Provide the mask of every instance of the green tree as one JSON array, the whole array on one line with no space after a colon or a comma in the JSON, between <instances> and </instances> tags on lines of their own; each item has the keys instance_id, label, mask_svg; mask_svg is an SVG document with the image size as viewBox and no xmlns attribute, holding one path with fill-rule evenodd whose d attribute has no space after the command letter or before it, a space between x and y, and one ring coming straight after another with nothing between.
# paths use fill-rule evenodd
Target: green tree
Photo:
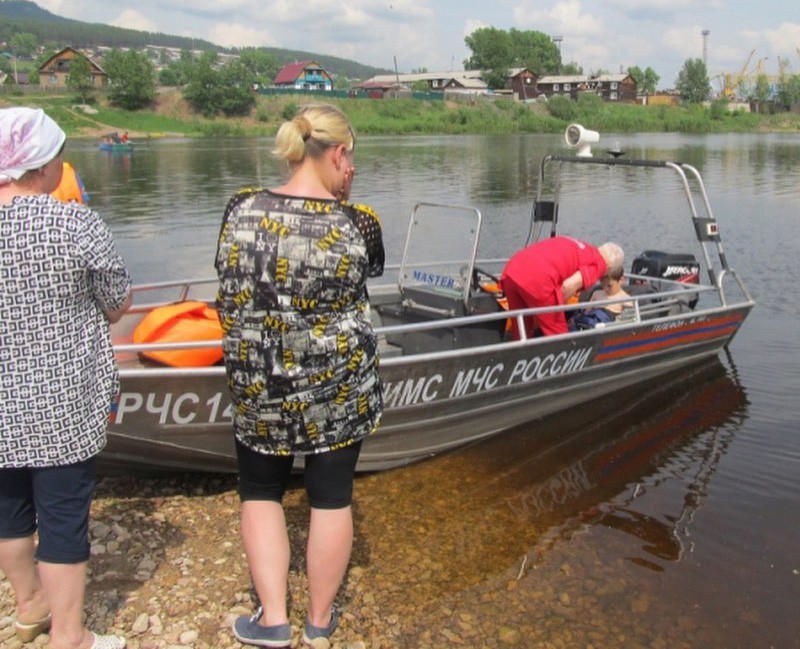
<instances>
[{"instance_id":1,"label":"green tree","mask_svg":"<svg viewBox=\"0 0 800 649\"><path fill-rule=\"evenodd\" d=\"M561 68L561 58L559 48L549 35L539 31L531 30L519 30L512 28L509 32L512 58L511 67L524 67L529 69L540 76L548 74L557 74Z\"/></svg>"},{"instance_id":2,"label":"green tree","mask_svg":"<svg viewBox=\"0 0 800 649\"><path fill-rule=\"evenodd\" d=\"M27 32L17 32L9 39L8 46L15 57L31 58L38 46L38 42L35 35Z\"/></svg>"},{"instance_id":3,"label":"green tree","mask_svg":"<svg viewBox=\"0 0 800 649\"><path fill-rule=\"evenodd\" d=\"M189 81L194 63L191 52L187 50L181 50L180 56L179 60L172 62L159 72L159 84L166 86L185 86Z\"/></svg>"},{"instance_id":4,"label":"green tree","mask_svg":"<svg viewBox=\"0 0 800 649\"><path fill-rule=\"evenodd\" d=\"M181 75L174 64L170 64L159 71L158 76L158 83L163 86L178 86L185 85L185 77Z\"/></svg>"},{"instance_id":5,"label":"green tree","mask_svg":"<svg viewBox=\"0 0 800 649\"><path fill-rule=\"evenodd\" d=\"M783 75L779 81L777 87L777 103L785 110L791 110L793 106L800 104L800 75Z\"/></svg>"},{"instance_id":6,"label":"green tree","mask_svg":"<svg viewBox=\"0 0 800 649\"><path fill-rule=\"evenodd\" d=\"M103 62L105 70L109 76L110 81L109 98L112 104L130 110L140 109L152 103L156 95L155 72L154 67L146 55L132 50L122 51L114 49L104 57Z\"/></svg>"},{"instance_id":7,"label":"green tree","mask_svg":"<svg viewBox=\"0 0 800 649\"><path fill-rule=\"evenodd\" d=\"M220 109L226 116L242 116L247 115L255 104L255 95L253 90L251 73L241 61L231 61L220 70L219 77L223 92Z\"/></svg>"},{"instance_id":8,"label":"green tree","mask_svg":"<svg viewBox=\"0 0 800 649\"><path fill-rule=\"evenodd\" d=\"M430 87L428 81L422 79L418 79L420 80L414 81L411 85L411 91L416 92L424 93L430 91Z\"/></svg>"},{"instance_id":9,"label":"green tree","mask_svg":"<svg viewBox=\"0 0 800 649\"><path fill-rule=\"evenodd\" d=\"M274 78L281 69L281 65L280 61L276 55L257 48L243 48L240 53L240 62L249 74L251 83L257 83L263 87L271 86Z\"/></svg>"},{"instance_id":10,"label":"green tree","mask_svg":"<svg viewBox=\"0 0 800 649\"><path fill-rule=\"evenodd\" d=\"M558 73L561 68L560 54L557 46L550 36L538 31L512 29L508 32L492 27L477 29L465 38L465 42L472 52L470 58L464 61L464 68L470 70L481 70L483 79L490 88L503 88L508 78L509 70L514 67L526 67L539 75Z\"/></svg>"},{"instance_id":11,"label":"green tree","mask_svg":"<svg viewBox=\"0 0 800 649\"><path fill-rule=\"evenodd\" d=\"M660 76L650 67L643 70L637 66L632 66L627 69L628 74L632 76L636 82L638 91L643 94L647 95L651 95L655 93Z\"/></svg>"},{"instance_id":12,"label":"green tree","mask_svg":"<svg viewBox=\"0 0 800 649\"><path fill-rule=\"evenodd\" d=\"M77 95L82 103L87 103L91 97L94 88L93 83L92 67L88 59L83 56L76 56L70 60L69 69L66 79L66 85L69 90Z\"/></svg>"},{"instance_id":13,"label":"green tree","mask_svg":"<svg viewBox=\"0 0 800 649\"><path fill-rule=\"evenodd\" d=\"M511 40L508 32L492 27L488 27L475 30L465 38L465 42L472 52L471 57L463 62L466 70L479 70L483 72L482 77L490 88L503 88L513 63L513 57Z\"/></svg>"},{"instance_id":14,"label":"green tree","mask_svg":"<svg viewBox=\"0 0 800 649\"><path fill-rule=\"evenodd\" d=\"M197 65L192 71L189 82L184 86L183 95L195 111L200 113L207 117L214 117L221 108L223 98L222 93L222 86L217 72L206 63Z\"/></svg>"},{"instance_id":15,"label":"green tree","mask_svg":"<svg viewBox=\"0 0 800 649\"><path fill-rule=\"evenodd\" d=\"M680 94L683 102L691 104L697 104L701 103L707 99L711 92L711 88L705 64L701 59L687 59L679 73L676 82L676 87Z\"/></svg>"},{"instance_id":16,"label":"green tree","mask_svg":"<svg viewBox=\"0 0 800 649\"><path fill-rule=\"evenodd\" d=\"M8 42L8 46L13 56L13 62L11 72L13 72L14 82L17 83L17 62L20 57L29 58L35 51L38 44L35 36L31 33L19 32L12 35Z\"/></svg>"},{"instance_id":17,"label":"green tree","mask_svg":"<svg viewBox=\"0 0 800 649\"><path fill-rule=\"evenodd\" d=\"M207 117L212 117L218 114L222 109L225 91L221 75L213 66L211 58L203 55L190 69L188 82L184 88L183 94L194 110L201 113Z\"/></svg>"},{"instance_id":18,"label":"green tree","mask_svg":"<svg viewBox=\"0 0 800 649\"><path fill-rule=\"evenodd\" d=\"M568 62L570 63L563 64L559 73L565 75L583 75L583 68L575 62Z\"/></svg>"}]
</instances>

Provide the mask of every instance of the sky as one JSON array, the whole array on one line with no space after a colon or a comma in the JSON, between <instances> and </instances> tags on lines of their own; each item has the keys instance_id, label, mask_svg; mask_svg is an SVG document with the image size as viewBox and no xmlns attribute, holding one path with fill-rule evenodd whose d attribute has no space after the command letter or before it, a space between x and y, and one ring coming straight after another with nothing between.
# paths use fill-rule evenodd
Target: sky
<instances>
[{"instance_id":1,"label":"sky","mask_svg":"<svg viewBox=\"0 0 800 649\"><path fill-rule=\"evenodd\" d=\"M34 0L39 6L61 16L85 21L204 39L225 47L259 46L285 48L341 57L377 67L409 72L425 68L429 71L461 70L470 53L463 39L480 27L541 31L559 40L563 62L575 62L587 73L602 69L614 74L631 66L650 67L660 76L658 88L673 88L678 74L687 58L705 59L712 85L721 84L719 74L761 70L770 75L779 74L778 58L788 59L790 73L800 73L800 8L798 0L587 0L129 0L120 3L105 0Z\"/></svg>"}]
</instances>

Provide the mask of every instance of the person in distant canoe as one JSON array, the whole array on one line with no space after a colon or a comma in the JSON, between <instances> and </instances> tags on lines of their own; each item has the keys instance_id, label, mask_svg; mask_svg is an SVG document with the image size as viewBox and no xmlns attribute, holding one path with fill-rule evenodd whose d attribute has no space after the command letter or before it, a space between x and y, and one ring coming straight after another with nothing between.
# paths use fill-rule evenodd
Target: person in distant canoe
<instances>
[{"instance_id":1,"label":"person in distant canoe","mask_svg":"<svg viewBox=\"0 0 800 649\"><path fill-rule=\"evenodd\" d=\"M128 131L126 130L125 130L122 135L120 139L121 143L127 143L129 139Z\"/></svg>"},{"instance_id":2,"label":"person in distant canoe","mask_svg":"<svg viewBox=\"0 0 800 649\"><path fill-rule=\"evenodd\" d=\"M510 310L538 307L565 305L569 299L596 282L608 272L622 270L624 258L622 248L616 243L605 243L598 248L580 240L565 236L557 236L539 241L517 252L510 258L501 275L501 287L507 299ZM569 332L564 312L552 312L524 318L527 336L534 336L538 329L544 335L553 335ZM515 337L519 336L515 321L512 332Z\"/></svg>"},{"instance_id":3,"label":"person in distant canoe","mask_svg":"<svg viewBox=\"0 0 800 649\"><path fill-rule=\"evenodd\" d=\"M241 507L241 537L261 608L253 615L235 619L232 632L240 642L267 647L290 647L293 638L287 610L287 588L290 551L282 502L296 456L303 456L305 485L311 510L306 556L309 602L302 642L315 646L335 632L339 614L333 603L348 566L353 541L352 500L353 478L362 440L376 430L383 412L383 391L377 363L377 339L372 328L366 281L383 273L384 252L380 222L370 207L348 203L354 168L355 135L346 116L336 106L308 105L278 129L273 154L288 163L289 179L275 189L244 189L233 196L224 213L215 263L220 282L216 303L223 332L223 351L233 406Z\"/></svg>"},{"instance_id":4,"label":"person in distant canoe","mask_svg":"<svg viewBox=\"0 0 800 649\"><path fill-rule=\"evenodd\" d=\"M55 198L63 202L67 202L74 201L81 204L87 204L88 198L83 181L78 173L70 163L65 161L63 165L61 180L58 187L50 194Z\"/></svg>"},{"instance_id":5,"label":"person in distant canoe","mask_svg":"<svg viewBox=\"0 0 800 649\"><path fill-rule=\"evenodd\" d=\"M96 481L96 457L104 446L111 405L119 386L108 324L121 318L130 303L131 279L107 227L96 212L74 202L62 203L49 195L60 183L65 133L40 109L16 107L0 109L0 221L3 233L3 253L0 257L0 526L0 568L12 586L16 599L15 634L19 642L30 642L49 629L49 647L56 649L124 649L126 640L114 635L97 635L84 627L83 610L89 556L89 514Z\"/></svg>"}]
</instances>

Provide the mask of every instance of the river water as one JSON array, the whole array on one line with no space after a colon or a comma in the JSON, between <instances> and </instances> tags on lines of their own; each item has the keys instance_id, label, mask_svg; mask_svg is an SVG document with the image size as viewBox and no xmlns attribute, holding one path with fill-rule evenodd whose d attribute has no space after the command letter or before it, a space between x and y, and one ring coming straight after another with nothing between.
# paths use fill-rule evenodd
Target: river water
<instances>
[{"instance_id":1,"label":"river water","mask_svg":"<svg viewBox=\"0 0 800 649\"><path fill-rule=\"evenodd\" d=\"M405 529L389 545L383 560L391 561L392 548L414 543L428 557L423 578L410 566L407 588L445 611L469 611L471 623L490 614L495 627L517 629L533 624L577 626L594 616L616 634L612 645L597 638L594 646L800 647L800 481L798 301L792 295L798 270L800 201L800 135L657 135L603 135L599 149L616 145L633 156L688 161L703 173L729 262L747 284L758 305L725 355L709 365L593 403L576 411L533 422L474 447L391 472L360 478L372 493L413 503L414 519L391 518L397 502L385 504L385 529ZM272 185L282 178L282 168L269 157L270 139L168 139L139 142L130 156L98 152L96 142L69 141L66 156L82 174L94 206L108 222L137 283L213 275L212 259L222 210L233 190L246 185ZM389 264L399 262L410 210L420 200L476 205L485 216L480 256L497 257L525 242L539 161L544 154L564 151L560 135L365 137L357 144L354 198L372 205L382 218ZM678 214L678 194L658 180L637 180L621 169L603 170L565 190L565 202L578 216L562 216L562 232L595 241L617 239L631 260L642 249L691 250L692 230ZM541 581L562 582L549 596Z\"/></svg>"}]
</instances>

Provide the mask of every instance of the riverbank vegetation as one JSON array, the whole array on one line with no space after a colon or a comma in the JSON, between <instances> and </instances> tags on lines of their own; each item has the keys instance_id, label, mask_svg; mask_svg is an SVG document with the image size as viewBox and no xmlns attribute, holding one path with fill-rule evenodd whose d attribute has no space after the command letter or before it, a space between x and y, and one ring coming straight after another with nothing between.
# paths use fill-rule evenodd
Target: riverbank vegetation
<instances>
[{"instance_id":1,"label":"riverbank vegetation","mask_svg":"<svg viewBox=\"0 0 800 649\"><path fill-rule=\"evenodd\" d=\"M323 100L339 105L350 117L358 133L366 135L513 133L558 133L573 121L603 132L684 132L691 133L800 131L800 113L765 115L728 110L726 102L713 103L709 106L646 106L608 103L588 94L577 102L557 97L545 102L524 104L510 99L490 100L475 98L457 102L404 99L329 98L321 95L256 96L255 105L247 116L209 118L193 111L179 91L159 92L151 109L132 111L114 107L101 95L90 107L79 103L73 96L0 95L0 105L29 105L42 107L73 137L98 137L111 131L126 130L135 138L166 136L269 136L304 103Z\"/></svg>"}]
</instances>

